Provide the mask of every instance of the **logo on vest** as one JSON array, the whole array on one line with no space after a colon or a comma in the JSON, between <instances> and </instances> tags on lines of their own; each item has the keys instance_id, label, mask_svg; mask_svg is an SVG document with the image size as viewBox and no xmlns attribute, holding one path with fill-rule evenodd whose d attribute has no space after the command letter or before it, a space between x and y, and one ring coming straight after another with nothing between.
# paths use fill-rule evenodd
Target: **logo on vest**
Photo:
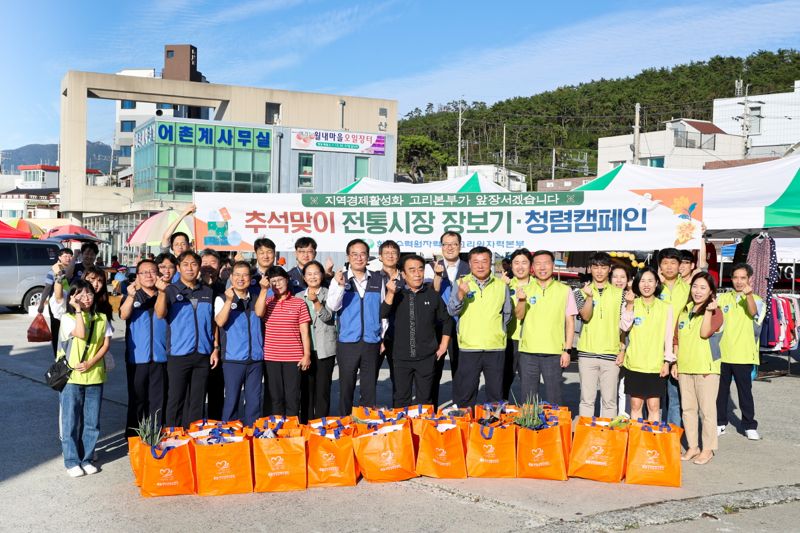
<instances>
[{"instance_id":1,"label":"logo on vest","mask_svg":"<svg viewBox=\"0 0 800 533\"><path fill-rule=\"evenodd\" d=\"M635 317L634 321L634 325L638 325L637 326L642 324L644 320L644 317Z\"/></svg>"},{"instance_id":2,"label":"logo on vest","mask_svg":"<svg viewBox=\"0 0 800 533\"><path fill-rule=\"evenodd\" d=\"M679 329L683 329L684 328L686 324L685 321L680 321L678 325Z\"/></svg>"},{"instance_id":3,"label":"logo on vest","mask_svg":"<svg viewBox=\"0 0 800 533\"><path fill-rule=\"evenodd\" d=\"M531 305L535 305L537 302L537 298L536 296L532 296L529 298L529 302Z\"/></svg>"},{"instance_id":4,"label":"logo on vest","mask_svg":"<svg viewBox=\"0 0 800 533\"><path fill-rule=\"evenodd\" d=\"M233 303L231 305L231 309L237 309L238 305L239 304Z\"/></svg>"},{"instance_id":5,"label":"logo on vest","mask_svg":"<svg viewBox=\"0 0 800 533\"><path fill-rule=\"evenodd\" d=\"M511 297L512 296L516 294L516 290L514 289L510 289L509 293L510 293Z\"/></svg>"},{"instance_id":6,"label":"logo on vest","mask_svg":"<svg viewBox=\"0 0 800 533\"><path fill-rule=\"evenodd\" d=\"M730 308L730 306L729 305L725 305L722 310L724 314L725 313L728 313Z\"/></svg>"},{"instance_id":7,"label":"logo on vest","mask_svg":"<svg viewBox=\"0 0 800 533\"><path fill-rule=\"evenodd\" d=\"M136 300L133 304L134 309L135 308L138 308L142 306L141 302L137 301Z\"/></svg>"},{"instance_id":8,"label":"logo on vest","mask_svg":"<svg viewBox=\"0 0 800 533\"><path fill-rule=\"evenodd\" d=\"M176 297L177 302L178 301L182 301L184 300L184 296L182 294L178 294Z\"/></svg>"},{"instance_id":9,"label":"logo on vest","mask_svg":"<svg viewBox=\"0 0 800 533\"><path fill-rule=\"evenodd\" d=\"M295 279L294 280L293 278L292 283L295 286L299 286L300 284L299 280Z\"/></svg>"},{"instance_id":10,"label":"logo on vest","mask_svg":"<svg viewBox=\"0 0 800 533\"><path fill-rule=\"evenodd\" d=\"M467 293L466 296L467 299L473 299L475 295L475 291L471 291Z\"/></svg>"},{"instance_id":11,"label":"logo on vest","mask_svg":"<svg viewBox=\"0 0 800 533\"><path fill-rule=\"evenodd\" d=\"M347 282L344 286L344 290L347 291L353 290L352 289L353 287L351 283L349 282Z\"/></svg>"},{"instance_id":12,"label":"logo on vest","mask_svg":"<svg viewBox=\"0 0 800 533\"><path fill-rule=\"evenodd\" d=\"M660 293L658 297L660 300L665 301L666 299L666 295L664 293Z\"/></svg>"}]
</instances>

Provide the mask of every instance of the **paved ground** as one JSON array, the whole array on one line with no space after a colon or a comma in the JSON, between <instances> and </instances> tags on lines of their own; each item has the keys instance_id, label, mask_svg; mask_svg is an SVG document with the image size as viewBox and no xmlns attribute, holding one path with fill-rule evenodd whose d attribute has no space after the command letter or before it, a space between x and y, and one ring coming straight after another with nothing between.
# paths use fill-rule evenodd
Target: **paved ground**
<instances>
[{"instance_id":1,"label":"paved ground","mask_svg":"<svg viewBox=\"0 0 800 533\"><path fill-rule=\"evenodd\" d=\"M212 498L190 497L143 499L133 484L123 434L126 394L125 377L119 368L112 373L104 395L99 459L101 474L72 480L65 475L57 435L57 394L42 384L42 374L52 358L49 345L27 343L24 335L31 318L0 310L0 389L3 398L0 422L5 434L0 441L0 531L105 530L127 531L211 528L220 530L247 529L273 529L277 523L286 531L480 531L516 531L535 528L550 531L597 531L654 527L658 531L800 531L800 413L796 407L800 392L800 380L789 376L753 384L762 441L751 443L733 429L721 438L719 455L707 466L685 465L682 489L599 483L577 479L561 482L486 479L442 480L419 478L402 483L374 484L362 481L356 488L316 489L298 493L241 495ZM574 364L565 374L566 404L577 411L577 369ZM387 403L391 394L387 371L383 369L378 399ZM121 364L122 344L118 334L111 348ZM768 367L785 367L785 360L769 359ZM449 398L449 381L443 388L443 398Z\"/></svg>"}]
</instances>

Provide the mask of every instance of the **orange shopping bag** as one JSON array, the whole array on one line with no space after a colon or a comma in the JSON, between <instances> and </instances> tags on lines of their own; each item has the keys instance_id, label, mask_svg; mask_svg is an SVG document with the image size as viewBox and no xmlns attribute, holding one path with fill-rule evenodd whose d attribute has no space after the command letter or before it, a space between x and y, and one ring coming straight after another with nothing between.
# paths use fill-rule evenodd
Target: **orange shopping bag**
<instances>
[{"instance_id":1,"label":"orange shopping bag","mask_svg":"<svg viewBox=\"0 0 800 533\"><path fill-rule=\"evenodd\" d=\"M195 490L195 478L193 442L187 437L174 437L166 439L157 447L145 448L142 459L142 483L140 489L141 495L147 497L193 494Z\"/></svg>"},{"instance_id":2,"label":"orange shopping bag","mask_svg":"<svg viewBox=\"0 0 800 533\"><path fill-rule=\"evenodd\" d=\"M419 449L416 464L416 474L436 478L448 478L459 479L467 477L466 466L466 457L462 437L462 430L454 421L442 422L427 420L423 422L423 427L419 441Z\"/></svg>"},{"instance_id":3,"label":"orange shopping bag","mask_svg":"<svg viewBox=\"0 0 800 533\"><path fill-rule=\"evenodd\" d=\"M521 427L517 427L517 477L524 478L560 480L567 480L567 470L562 442L560 424L555 417L547 421L553 424L545 428L536 430Z\"/></svg>"},{"instance_id":4,"label":"orange shopping bag","mask_svg":"<svg viewBox=\"0 0 800 533\"><path fill-rule=\"evenodd\" d=\"M558 418L558 423L561 433L562 446L564 451L565 464L568 468L572 444L572 416L567 406L543 404L543 410L546 416L550 417L555 416Z\"/></svg>"},{"instance_id":5,"label":"orange shopping bag","mask_svg":"<svg viewBox=\"0 0 800 533\"><path fill-rule=\"evenodd\" d=\"M458 420L465 420L472 421L472 409L468 407L459 408L457 405L451 405L451 406L440 408L437 413L436 417L452 417Z\"/></svg>"},{"instance_id":6,"label":"orange shopping bag","mask_svg":"<svg viewBox=\"0 0 800 533\"><path fill-rule=\"evenodd\" d=\"M128 452L130 464L135 477L135 486L141 486L144 454L149 452L149 446L145 445L138 436L137 436L127 438L129 448Z\"/></svg>"},{"instance_id":7,"label":"orange shopping bag","mask_svg":"<svg viewBox=\"0 0 800 533\"><path fill-rule=\"evenodd\" d=\"M473 422L470 426L466 460L468 476L475 477L516 478L515 427L510 425L503 425L495 427L486 426Z\"/></svg>"},{"instance_id":8,"label":"orange shopping bag","mask_svg":"<svg viewBox=\"0 0 800 533\"><path fill-rule=\"evenodd\" d=\"M242 436L227 436L215 430L211 436L195 439L195 448L197 479L197 491L199 495L206 496L247 493L253 491L253 479L251 457L250 440Z\"/></svg>"},{"instance_id":9,"label":"orange shopping bag","mask_svg":"<svg viewBox=\"0 0 800 533\"><path fill-rule=\"evenodd\" d=\"M354 450L358 464L365 479L372 482L400 481L416 477L414 452L410 427L408 423L386 425L373 432L353 438Z\"/></svg>"},{"instance_id":10,"label":"orange shopping bag","mask_svg":"<svg viewBox=\"0 0 800 533\"><path fill-rule=\"evenodd\" d=\"M664 423L633 423L629 429L627 464L625 477L626 483L677 487L681 487L681 478L680 441L683 429L675 425Z\"/></svg>"},{"instance_id":11,"label":"orange shopping bag","mask_svg":"<svg viewBox=\"0 0 800 533\"><path fill-rule=\"evenodd\" d=\"M599 481L619 483L624 475L625 463L628 434L627 428L610 428L611 419L605 418L596 418L580 417L575 430L568 471L569 477L579 477Z\"/></svg>"},{"instance_id":12,"label":"orange shopping bag","mask_svg":"<svg viewBox=\"0 0 800 533\"><path fill-rule=\"evenodd\" d=\"M515 415L519 413L520 409L518 406L504 402L497 402L493 403L487 403L476 405L474 409L475 416L475 420L485 425L490 425L495 423L495 419L503 422L507 419L509 415Z\"/></svg>"},{"instance_id":13,"label":"orange shopping bag","mask_svg":"<svg viewBox=\"0 0 800 533\"><path fill-rule=\"evenodd\" d=\"M304 490L307 485L306 454L305 438L300 429L279 431L279 435L273 438L260 438L264 433L258 432L252 440L253 463L255 482L255 492L270 492Z\"/></svg>"},{"instance_id":14,"label":"orange shopping bag","mask_svg":"<svg viewBox=\"0 0 800 533\"><path fill-rule=\"evenodd\" d=\"M313 431L308 434L307 441L307 464L308 488L317 487L356 486L359 474L355 459L353 448L353 437L339 430L328 431L323 428L319 432Z\"/></svg>"},{"instance_id":15,"label":"orange shopping bag","mask_svg":"<svg viewBox=\"0 0 800 533\"><path fill-rule=\"evenodd\" d=\"M307 425L309 428L314 429L322 427L328 429L333 429L338 428L342 429L352 423L351 417L344 417L330 416L328 417L323 417L318 419L310 420Z\"/></svg>"},{"instance_id":16,"label":"orange shopping bag","mask_svg":"<svg viewBox=\"0 0 800 533\"><path fill-rule=\"evenodd\" d=\"M252 427L275 429L291 429L299 427L299 420L297 416L286 417L278 415L273 415L271 416L258 418L254 423Z\"/></svg>"}]
</instances>

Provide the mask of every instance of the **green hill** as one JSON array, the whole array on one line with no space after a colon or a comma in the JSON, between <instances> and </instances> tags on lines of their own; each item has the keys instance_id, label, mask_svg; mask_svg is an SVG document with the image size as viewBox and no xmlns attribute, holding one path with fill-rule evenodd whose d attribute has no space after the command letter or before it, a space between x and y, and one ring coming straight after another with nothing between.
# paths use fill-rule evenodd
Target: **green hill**
<instances>
[{"instance_id":1,"label":"green hill","mask_svg":"<svg viewBox=\"0 0 800 533\"><path fill-rule=\"evenodd\" d=\"M557 166L556 177L573 177L596 171L597 138L630 133L634 120L634 106L637 101L642 105L642 132L665 128L662 121L680 117L711 120L713 98L734 96L735 80L740 79L750 86L750 95L791 91L795 80L800 79L800 51L790 50L760 51L743 58L715 56L708 60L665 68L646 69L635 76L621 79L601 79L525 97L515 97L489 105L482 102L462 102L464 153L470 164L492 164L501 162L503 124L506 124L506 154L508 167L529 175L529 181L550 177L553 148L556 148ZM415 108L399 122L398 172L423 171L426 181L438 179L446 175L446 166L457 164L458 100L441 105L428 104L424 110Z\"/></svg>"}]
</instances>

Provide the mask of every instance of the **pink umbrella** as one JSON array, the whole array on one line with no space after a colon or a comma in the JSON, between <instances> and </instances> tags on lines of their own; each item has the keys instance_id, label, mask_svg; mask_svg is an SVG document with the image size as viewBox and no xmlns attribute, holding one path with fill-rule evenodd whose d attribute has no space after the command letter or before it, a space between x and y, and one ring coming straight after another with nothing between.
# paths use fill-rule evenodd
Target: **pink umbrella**
<instances>
[{"instance_id":1,"label":"pink umbrella","mask_svg":"<svg viewBox=\"0 0 800 533\"><path fill-rule=\"evenodd\" d=\"M91 237L97 237L93 232L81 226L72 224L60 226L51 229L44 234L42 238L45 239L56 237L63 235L85 235Z\"/></svg>"}]
</instances>

